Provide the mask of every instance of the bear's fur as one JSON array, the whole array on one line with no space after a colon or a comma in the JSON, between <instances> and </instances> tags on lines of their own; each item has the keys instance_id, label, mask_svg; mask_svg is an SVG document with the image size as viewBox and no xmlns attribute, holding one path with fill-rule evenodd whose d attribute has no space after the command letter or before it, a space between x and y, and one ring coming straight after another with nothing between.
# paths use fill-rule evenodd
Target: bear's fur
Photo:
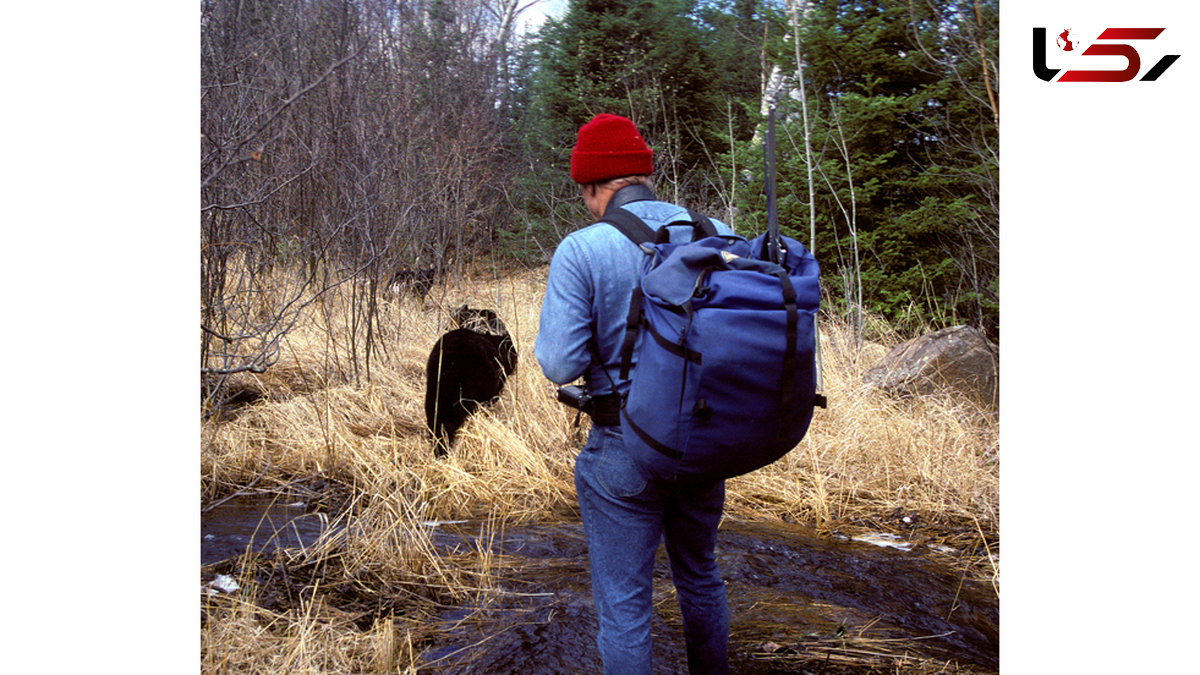
<instances>
[{"instance_id":1,"label":"bear's fur","mask_svg":"<svg viewBox=\"0 0 1200 675\"><path fill-rule=\"evenodd\" d=\"M447 455L456 434L467 418L479 405L492 403L498 399L507 379L516 369L517 353L505 326L494 312L484 309L471 309L465 304L454 313L453 322L458 327L444 334L434 346L427 362L427 388L425 404L427 424L433 437L435 457Z\"/></svg>"}]
</instances>

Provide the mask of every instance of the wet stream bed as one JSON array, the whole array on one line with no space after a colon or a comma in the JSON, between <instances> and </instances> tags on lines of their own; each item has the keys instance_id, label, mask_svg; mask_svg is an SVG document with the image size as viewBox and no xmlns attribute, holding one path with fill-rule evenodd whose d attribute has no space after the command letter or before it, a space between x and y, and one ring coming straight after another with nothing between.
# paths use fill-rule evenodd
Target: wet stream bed
<instances>
[{"instance_id":1,"label":"wet stream bed","mask_svg":"<svg viewBox=\"0 0 1200 675\"><path fill-rule=\"evenodd\" d=\"M881 536L866 541L819 535L800 525L776 522L740 522L727 517L721 526L717 553L730 607L730 652L732 673L856 673L935 672L992 673L999 671L998 600L993 586L966 579L950 553ZM495 554L494 591L486 595L485 606L446 607L424 655L423 671L451 673L572 673L601 671L583 531L580 522L537 523L494 531L477 522L427 523L434 546L447 556L484 550ZM227 560L248 552L311 546L329 525L328 519L297 504L235 499L202 513L202 581L211 586L214 574ZM687 673L682 628L665 554L660 550L655 570L655 612L653 623L655 673Z\"/></svg>"}]
</instances>

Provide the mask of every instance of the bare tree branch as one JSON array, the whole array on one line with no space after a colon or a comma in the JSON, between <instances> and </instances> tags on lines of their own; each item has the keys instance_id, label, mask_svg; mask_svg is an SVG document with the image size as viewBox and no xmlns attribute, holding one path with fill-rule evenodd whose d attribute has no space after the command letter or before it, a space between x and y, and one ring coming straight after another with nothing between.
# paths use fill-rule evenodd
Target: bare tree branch
<instances>
[{"instance_id":1,"label":"bare tree branch","mask_svg":"<svg viewBox=\"0 0 1200 675\"><path fill-rule=\"evenodd\" d=\"M205 179L201 182L201 189L205 188L231 164L238 160L238 153L280 116L286 110L304 95L313 90L339 68L358 56L360 52L355 52L341 59L333 64L318 78L302 88L286 100L256 129L242 138L232 149L227 159Z\"/></svg>"}]
</instances>

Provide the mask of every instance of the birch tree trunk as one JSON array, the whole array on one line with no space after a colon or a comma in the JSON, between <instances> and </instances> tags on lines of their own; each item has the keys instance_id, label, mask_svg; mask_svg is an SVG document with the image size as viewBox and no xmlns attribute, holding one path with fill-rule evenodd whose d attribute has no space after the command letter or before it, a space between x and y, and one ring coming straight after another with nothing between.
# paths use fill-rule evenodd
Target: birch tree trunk
<instances>
[{"instance_id":1,"label":"birch tree trunk","mask_svg":"<svg viewBox=\"0 0 1200 675\"><path fill-rule=\"evenodd\" d=\"M815 245L816 215L815 190L813 179L813 168L809 118L803 71L803 57L801 49L801 30L799 5L803 4L803 15L807 16L807 0L787 0L788 9L791 20L792 38L794 43L796 63L795 83L800 97L803 128L803 135L807 176L809 212L810 237L808 244L811 252Z\"/></svg>"}]
</instances>

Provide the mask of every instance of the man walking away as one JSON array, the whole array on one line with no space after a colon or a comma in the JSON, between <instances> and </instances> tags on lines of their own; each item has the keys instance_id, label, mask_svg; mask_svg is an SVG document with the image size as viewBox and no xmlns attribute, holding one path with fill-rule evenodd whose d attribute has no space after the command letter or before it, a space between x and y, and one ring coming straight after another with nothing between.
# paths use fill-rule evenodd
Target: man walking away
<instances>
[{"instance_id":1,"label":"man walking away","mask_svg":"<svg viewBox=\"0 0 1200 675\"><path fill-rule=\"evenodd\" d=\"M598 644L606 674L651 674L651 625L653 567L657 548L664 539L683 620L690 673L727 673L728 611L724 584L715 559L717 530L724 504L724 481L685 483L648 478L625 449L619 419L620 398L629 390L630 382L620 378L620 352L632 291L636 287L645 253L614 226L597 223L564 237L552 259L534 352L547 378L561 386L585 378L593 426L574 466L577 496L586 534L594 600L599 616ZM685 208L657 200L653 191L652 152L630 119L601 113L579 129L571 157L570 176L579 185L589 213L599 221L609 208L625 208L656 230L688 216ZM692 227L669 229L671 241L690 241ZM732 234L728 225L712 220L719 234Z\"/></svg>"}]
</instances>

